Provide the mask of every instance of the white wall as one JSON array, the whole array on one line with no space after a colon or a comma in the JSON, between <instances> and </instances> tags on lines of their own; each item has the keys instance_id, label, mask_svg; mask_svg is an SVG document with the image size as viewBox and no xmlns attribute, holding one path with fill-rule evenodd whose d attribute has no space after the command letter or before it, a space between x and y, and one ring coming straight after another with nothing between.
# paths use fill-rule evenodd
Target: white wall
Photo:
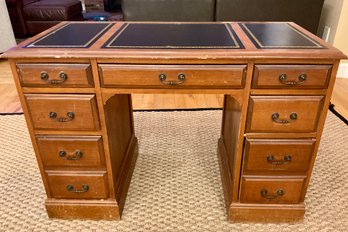
<instances>
[{"instance_id":1,"label":"white wall","mask_svg":"<svg viewBox=\"0 0 348 232\"><path fill-rule=\"evenodd\" d=\"M3 0L1 0L0 3L0 48L0 52L4 52L10 48L16 45L16 43L14 35L9 17L8 10L7 12L6 2Z\"/></svg>"},{"instance_id":2,"label":"white wall","mask_svg":"<svg viewBox=\"0 0 348 232\"><path fill-rule=\"evenodd\" d=\"M328 39L328 42L340 50L348 56L348 45L347 41L348 35L348 0L325 0L322 12L318 30L318 35L321 36L323 35L324 27L326 26L330 27L330 35ZM342 60L339 68L337 76L340 77L348 78L348 60Z\"/></svg>"}]
</instances>

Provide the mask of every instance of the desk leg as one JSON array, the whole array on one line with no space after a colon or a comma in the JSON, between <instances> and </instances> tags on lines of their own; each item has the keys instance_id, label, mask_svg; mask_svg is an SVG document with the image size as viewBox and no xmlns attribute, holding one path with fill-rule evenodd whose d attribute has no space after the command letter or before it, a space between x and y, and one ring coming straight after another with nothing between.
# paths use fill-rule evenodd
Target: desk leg
<instances>
[{"instance_id":1,"label":"desk leg","mask_svg":"<svg viewBox=\"0 0 348 232\"><path fill-rule=\"evenodd\" d=\"M109 98L104 106L104 110L107 134L108 134L110 158L113 176L113 182L115 189L115 195L119 208L119 214L121 215L130 183L134 168L138 153L138 142L134 132L134 127L132 107L131 96L130 94L118 94Z\"/></svg>"},{"instance_id":2,"label":"desk leg","mask_svg":"<svg viewBox=\"0 0 348 232\"><path fill-rule=\"evenodd\" d=\"M229 95L225 95L224 103L223 118L221 136L218 142L218 158L220 166L221 175L222 183L224 191L225 201L228 214L229 212L234 193L235 195L234 191L238 191L238 189L234 189L234 185L233 180L235 179L234 176L235 165L241 165L239 164L235 164L235 158L237 150L237 146L239 139L239 130L241 118L241 103L237 100Z\"/></svg>"}]
</instances>

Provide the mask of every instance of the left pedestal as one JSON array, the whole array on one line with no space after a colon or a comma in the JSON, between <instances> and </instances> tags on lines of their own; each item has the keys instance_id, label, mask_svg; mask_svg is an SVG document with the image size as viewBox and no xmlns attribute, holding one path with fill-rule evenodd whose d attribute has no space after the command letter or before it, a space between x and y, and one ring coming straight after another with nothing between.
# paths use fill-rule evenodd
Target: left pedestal
<instances>
[{"instance_id":1,"label":"left pedestal","mask_svg":"<svg viewBox=\"0 0 348 232\"><path fill-rule=\"evenodd\" d=\"M10 62L23 108L31 138L47 195L45 205L49 217L68 219L119 219L122 211L138 152L137 140L134 134L132 111L131 96L126 94L112 96L104 102L101 98L98 73L93 73L92 66L88 61L73 61L63 60L64 63L48 60L42 63L31 60Z\"/></svg>"}]
</instances>

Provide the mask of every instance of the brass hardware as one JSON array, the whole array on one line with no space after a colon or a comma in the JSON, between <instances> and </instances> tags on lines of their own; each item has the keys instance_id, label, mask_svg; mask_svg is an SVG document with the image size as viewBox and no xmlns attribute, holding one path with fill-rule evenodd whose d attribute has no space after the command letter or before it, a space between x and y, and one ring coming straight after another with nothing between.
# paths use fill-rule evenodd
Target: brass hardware
<instances>
[{"instance_id":1,"label":"brass hardware","mask_svg":"<svg viewBox=\"0 0 348 232\"><path fill-rule=\"evenodd\" d=\"M82 184L82 189L75 189L74 186L69 184L68 186L67 184L67 190L68 192L79 193L84 193L88 191L89 190L89 186L85 184L83 186Z\"/></svg>"},{"instance_id":2,"label":"brass hardware","mask_svg":"<svg viewBox=\"0 0 348 232\"><path fill-rule=\"evenodd\" d=\"M277 113L273 113L271 119L272 117L272 121L273 121L280 124L288 124L292 122L289 120L295 121L293 120L297 120L298 116L297 113L294 112L290 114L290 120L284 119L279 119L279 115L280 117L279 113L275 112Z\"/></svg>"},{"instance_id":3,"label":"brass hardware","mask_svg":"<svg viewBox=\"0 0 348 232\"><path fill-rule=\"evenodd\" d=\"M49 80L49 76L48 72L44 71L42 71L40 75L40 78L45 81L46 81L50 84L54 84L54 85L63 83L63 82L67 80L68 76L64 71L61 71L59 74L59 78L61 79L57 80Z\"/></svg>"},{"instance_id":4,"label":"brass hardware","mask_svg":"<svg viewBox=\"0 0 348 232\"><path fill-rule=\"evenodd\" d=\"M81 158L83 154L80 150L76 150L73 154L69 155L67 155L67 152L63 150L62 150L60 151L59 152L59 156L64 159L69 160L77 160Z\"/></svg>"},{"instance_id":5,"label":"brass hardware","mask_svg":"<svg viewBox=\"0 0 348 232\"><path fill-rule=\"evenodd\" d=\"M166 81L166 74L161 74L160 73L159 78L162 84L169 85L178 85L184 82L186 78L185 74L181 74L183 73L179 74L178 75L178 81Z\"/></svg>"},{"instance_id":6,"label":"brass hardware","mask_svg":"<svg viewBox=\"0 0 348 232\"><path fill-rule=\"evenodd\" d=\"M49 75L46 71L42 71L40 75L40 78L43 80L48 80L49 76Z\"/></svg>"},{"instance_id":7,"label":"brass hardware","mask_svg":"<svg viewBox=\"0 0 348 232\"><path fill-rule=\"evenodd\" d=\"M260 192L260 193L263 198L270 199L275 199L284 195L284 190L281 189L277 190L275 195L270 195L268 194L268 190L264 189L263 188Z\"/></svg>"},{"instance_id":8,"label":"brass hardware","mask_svg":"<svg viewBox=\"0 0 348 232\"><path fill-rule=\"evenodd\" d=\"M271 163L273 165L282 165L290 163L292 160L292 156L290 155L285 155L283 158L283 160L275 160L273 155L268 155L266 159L267 159L267 162Z\"/></svg>"},{"instance_id":9,"label":"brass hardware","mask_svg":"<svg viewBox=\"0 0 348 232\"><path fill-rule=\"evenodd\" d=\"M59 122L67 122L73 120L75 116L74 113L75 112L67 112L67 118L63 117L56 117L58 116L56 112L50 112L49 115L50 118Z\"/></svg>"},{"instance_id":10,"label":"brass hardware","mask_svg":"<svg viewBox=\"0 0 348 232\"><path fill-rule=\"evenodd\" d=\"M282 84L287 85L293 86L298 85L300 85L304 83L307 79L307 75L303 73L298 76L298 81L287 81L287 75L285 74L280 74L279 76L279 80Z\"/></svg>"},{"instance_id":11,"label":"brass hardware","mask_svg":"<svg viewBox=\"0 0 348 232\"><path fill-rule=\"evenodd\" d=\"M292 120L296 120L297 118L297 113L291 113L290 116L291 121Z\"/></svg>"}]
</instances>

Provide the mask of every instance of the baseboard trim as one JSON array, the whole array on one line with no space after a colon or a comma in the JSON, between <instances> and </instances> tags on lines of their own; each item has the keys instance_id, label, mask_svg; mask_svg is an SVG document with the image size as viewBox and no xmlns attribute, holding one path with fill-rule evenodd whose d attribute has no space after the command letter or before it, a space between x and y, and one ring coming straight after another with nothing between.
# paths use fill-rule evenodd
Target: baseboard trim
<instances>
[{"instance_id":1,"label":"baseboard trim","mask_svg":"<svg viewBox=\"0 0 348 232\"><path fill-rule=\"evenodd\" d=\"M348 63L345 62L341 62L338 69L337 74L336 76L340 78L347 78L348 80Z\"/></svg>"}]
</instances>

